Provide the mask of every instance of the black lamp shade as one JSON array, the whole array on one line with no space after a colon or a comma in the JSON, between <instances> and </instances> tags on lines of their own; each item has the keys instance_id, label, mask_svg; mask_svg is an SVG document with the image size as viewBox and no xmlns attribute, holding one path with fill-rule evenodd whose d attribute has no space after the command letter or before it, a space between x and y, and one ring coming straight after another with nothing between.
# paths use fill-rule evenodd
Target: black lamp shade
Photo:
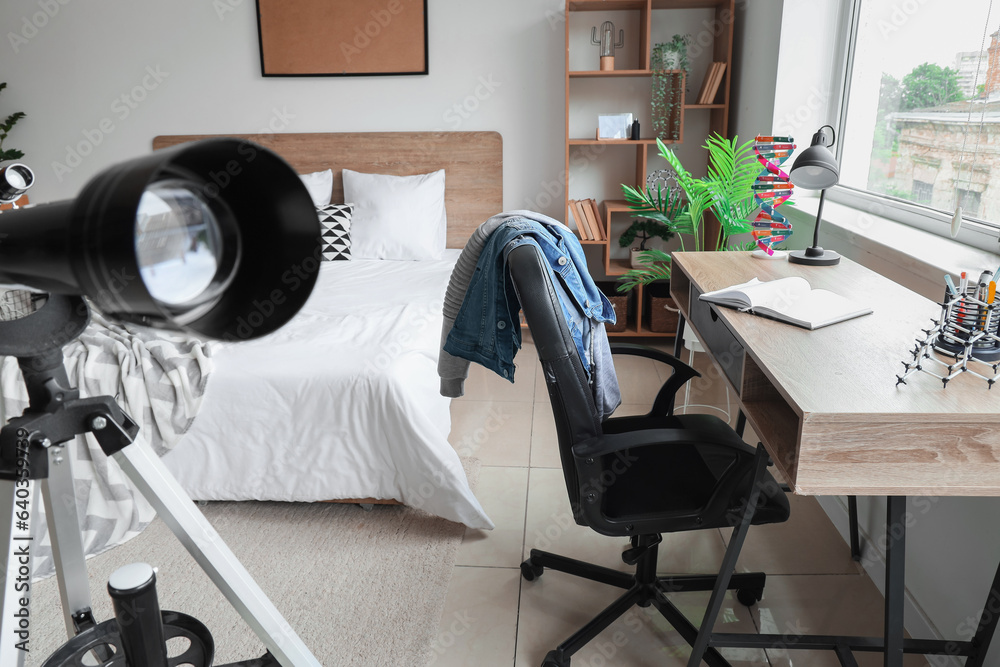
<instances>
[{"instance_id":1,"label":"black lamp shade","mask_svg":"<svg viewBox=\"0 0 1000 667\"><path fill-rule=\"evenodd\" d=\"M791 182L796 186L811 190L823 190L837 184L839 180L839 168L836 159L830 150L821 143L817 144L814 137L814 143L802 152L796 159L789 174Z\"/></svg>"}]
</instances>

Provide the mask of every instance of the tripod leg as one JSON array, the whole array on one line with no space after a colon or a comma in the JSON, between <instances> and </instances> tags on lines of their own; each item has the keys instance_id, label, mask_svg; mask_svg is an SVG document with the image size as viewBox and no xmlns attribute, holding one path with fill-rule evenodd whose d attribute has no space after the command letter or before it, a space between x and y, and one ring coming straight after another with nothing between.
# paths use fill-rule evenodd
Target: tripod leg
<instances>
[{"instance_id":1,"label":"tripod leg","mask_svg":"<svg viewBox=\"0 0 1000 667\"><path fill-rule=\"evenodd\" d=\"M33 481L17 489L14 481L0 480L0 548L5 549L0 559L0 576L4 577L0 596L0 651L0 665L23 667L30 644L30 580L34 545L32 538L30 516L38 506L38 487ZM18 511L28 511L27 529L16 515ZM24 510L16 504L18 499L30 502ZM22 605L25 600L29 605Z\"/></svg>"},{"instance_id":2,"label":"tripod leg","mask_svg":"<svg viewBox=\"0 0 1000 667\"><path fill-rule=\"evenodd\" d=\"M133 444L112 455L116 461L154 507L159 515L283 667L321 667L319 663L205 518L164 465L145 445Z\"/></svg>"},{"instance_id":3,"label":"tripod leg","mask_svg":"<svg viewBox=\"0 0 1000 667\"><path fill-rule=\"evenodd\" d=\"M41 491L47 517L54 562L68 637L72 638L81 630L94 623L88 576L82 542L81 525L77 509L69 443L48 448L49 478L40 480Z\"/></svg>"}]
</instances>

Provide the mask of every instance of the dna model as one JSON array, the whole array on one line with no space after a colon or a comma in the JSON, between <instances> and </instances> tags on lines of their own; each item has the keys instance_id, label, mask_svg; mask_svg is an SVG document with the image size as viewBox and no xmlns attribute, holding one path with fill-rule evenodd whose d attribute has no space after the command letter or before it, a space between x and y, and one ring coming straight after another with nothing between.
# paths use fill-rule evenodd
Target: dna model
<instances>
[{"instance_id":1,"label":"dna model","mask_svg":"<svg viewBox=\"0 0 1000 667\"><path fill-rule=\"evenodd\" d=\"M770 256L774 255L774 246L792 236L791 223L775 209L789 199L794 190L788 174L781 169L781 165L792 153L796 147L792 137L769 136L757 136L754 146L754 152L763 169L752 187L755 202L761 209L753 223L752 235L759 249Z\"/></svg>"}]
</instances>

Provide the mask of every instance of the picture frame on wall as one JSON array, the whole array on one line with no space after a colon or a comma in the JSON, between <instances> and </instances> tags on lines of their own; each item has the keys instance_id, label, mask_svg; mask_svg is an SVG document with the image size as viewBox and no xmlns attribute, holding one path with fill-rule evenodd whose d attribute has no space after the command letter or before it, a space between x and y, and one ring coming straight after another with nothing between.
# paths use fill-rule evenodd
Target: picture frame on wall
<instances>
[{"instance_id":1,"label":"picture frame on wall","mask_svg":"<svg viewBox=\"0 0 1000 667\"><path fill-rule=\"evenodd\" d=\"M297 76L375 76L428 75L427 0L256 0L261 67L261 74L266 77Z\"/></svg>"}]
</instances>

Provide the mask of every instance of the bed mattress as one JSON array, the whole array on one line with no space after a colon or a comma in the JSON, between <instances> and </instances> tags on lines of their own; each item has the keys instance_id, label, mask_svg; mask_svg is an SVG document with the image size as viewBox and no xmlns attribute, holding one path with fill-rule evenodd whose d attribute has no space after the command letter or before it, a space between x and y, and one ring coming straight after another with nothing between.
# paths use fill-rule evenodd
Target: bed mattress
<instances>
[{"instance_id":1,"label":"bed mattress","mask_svg":"<svg viewBox=\"0 0 1000 667\"><path fill-rule=\"evenodd\" d=\"M447 439L450 428L450 401L439 394L436 367L440 341L443 296L459 250L448 250L441 261L354 260L322 263L316 287L302 311L284 327L270 336L248 342L223 344L214 354L216 365L201 410L186 436L162 459L193 499L307 501L353 498L393 499L477 529L494 526L469 488L461 462ZM290 272L284 290L294 290L298 279ZM269 303L258 304L265 318Z\"/></svg>"}]
</instances>

